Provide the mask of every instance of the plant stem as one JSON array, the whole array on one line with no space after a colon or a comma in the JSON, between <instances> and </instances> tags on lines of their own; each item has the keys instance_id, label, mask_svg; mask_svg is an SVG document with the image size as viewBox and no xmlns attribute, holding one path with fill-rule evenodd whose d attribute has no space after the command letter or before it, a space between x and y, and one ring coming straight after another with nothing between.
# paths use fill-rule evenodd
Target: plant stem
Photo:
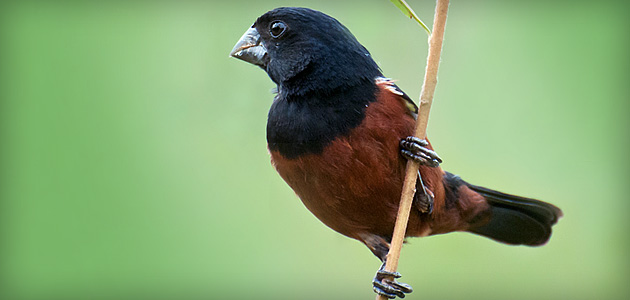
<instances>
[{"instance_id":1,"label":"plant stem","mask_svg":"<svg viewBox=\"0 0 630 300\"><path fill-rule=\"evenodd\" d=\"M429 114L437 82L437 77L448 9L449 0L437 0L432 33L429 40L429 46L426 69L420 99L418 115L416 123L415 136L425 138ZM391 244L386 263L385 270L392 272L397 270L401 251L404 239L415 189L419 164L411 160L407 161L406 173L397 218L395 225ZM376 300L386 300L386 296L378 295Z\"/></svg>"}]
</instances>

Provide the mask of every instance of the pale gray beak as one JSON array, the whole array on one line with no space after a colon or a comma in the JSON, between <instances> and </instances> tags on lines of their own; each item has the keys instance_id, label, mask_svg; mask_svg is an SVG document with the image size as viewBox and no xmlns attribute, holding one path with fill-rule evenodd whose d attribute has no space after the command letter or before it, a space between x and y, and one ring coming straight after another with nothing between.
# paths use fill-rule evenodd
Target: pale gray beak
<instances>
[{"instance_id":1,"label":"pale gray beak","mask_svg":"<svg viewBox=\"0 0 630 300\"><path fill-rule=\"evenodd\" d=\"M236 44L230 53L230 56L237 58L261 67L265 70L268 60L267 49L262 45L260 35L258 31L254 27L247 30Z\"/></svg>"}]
</instances>

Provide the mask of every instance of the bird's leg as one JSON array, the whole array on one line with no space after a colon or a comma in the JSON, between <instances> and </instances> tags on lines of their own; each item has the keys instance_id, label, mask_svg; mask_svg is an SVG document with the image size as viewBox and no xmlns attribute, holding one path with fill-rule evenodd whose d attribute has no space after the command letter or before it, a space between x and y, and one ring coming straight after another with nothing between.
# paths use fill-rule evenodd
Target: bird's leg
<instances>
[{"instance_id":1,"label":"bird's leg","mask_svg":"<svg viewBox=\"0 0 630 300\"><path fill-rule=\"evenodd\" d=\"M422 165L433 167L438 167L442 160L437 154L437 153L427 148L429 144L426 140L411 136L408 137L400 141L401 153L407 159L413 160ZM416 184L416 192L414 196L414 204L422 213L431 213L433 208L433 196L430 190L424 186L420 172L418 172L418 180Z\"/></svg>"},{"instance_id":2,"label":"bird's leg","mask_svg":"<svg viewBox=\"0 0 630 300\"><path fill-rule=\"evenodd\" d=\"M390 272L385 270L385 260L372 280L373 288L374 292L378 294L382 295L390 299L393 299L397 297L404 298L406 293L411 293L413 290L411 286L407 284L398 282L394 280L401 277L400 273L396 272Z\"/></svg>"},{"instance_id":3,"label":"bird's leg","mask_svg":"<svg viewBox=\"0 0 630 300\"><path fill-rule=\"evenodd\" d=\"M435 151L428 149L429 143L424 139L420 139L414 136L408 136L400 142L401 149L401 153L404 157L408 159L413 160L422 165L433 167L438 167L442 160Z\"/></svg>"}]
</instances>

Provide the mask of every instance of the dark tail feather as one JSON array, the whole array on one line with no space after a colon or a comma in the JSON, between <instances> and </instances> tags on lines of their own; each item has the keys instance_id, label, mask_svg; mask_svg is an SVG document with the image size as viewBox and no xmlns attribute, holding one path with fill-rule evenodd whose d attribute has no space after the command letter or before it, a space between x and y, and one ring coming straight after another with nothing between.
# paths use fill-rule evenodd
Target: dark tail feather
<instances>
[{"instance_id":1,"label":"dark tail feather","mask_svg":"<svg viewBox=\"0 0 630 300\"><path fill-rule=\"evenodd\" d=\"M486 198L491 207L491 217L489 222L481 226L469 229L470 232L484 236L507 244L537 246L545 244L549 239L552 231L551 228L558 220L562 215L562 211L554 205L533 199L507 194L478 186L467 184L468 187Z\"/></svg>"}]
</instances>

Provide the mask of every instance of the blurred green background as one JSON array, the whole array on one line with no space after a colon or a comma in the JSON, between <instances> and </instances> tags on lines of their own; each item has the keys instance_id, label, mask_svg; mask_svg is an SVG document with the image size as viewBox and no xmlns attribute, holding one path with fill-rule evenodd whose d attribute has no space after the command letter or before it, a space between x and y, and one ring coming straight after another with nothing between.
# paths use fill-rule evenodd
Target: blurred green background
<instances>
[{"instance_id":1,"label":"blurred green background","mask_svg":"<svg viewBox=\"0 0 630 300\"><path fill-rule=\"evenodd\" d=\"M373 299L370 281L380 262L361 244L331 231L312 216L270 165L265 140L266 114L272 100L272 83L262 70L227 56L233 45L259 15L277 6L308 6L339 18L371 52L386 74L415 99L419 93L427 49L426 36L418 25L406 19L389 1L278 1L141 1L121 2L5 3L0 8L0 121L1 201L0 220L0 299ZM428 135L445 162L443 167L476 184L552 202L562 208L566 216L560 221L549 244L541 248L509 247L464 232L413 240L403 249L400 271L415 290L409 299L627 299L628 295L628 175L628 85L630 61L630 6L619 1L452 1L440 74ZM427 25L432 23L434 1L409 1Z\"/></svg>"}]
</instances>

